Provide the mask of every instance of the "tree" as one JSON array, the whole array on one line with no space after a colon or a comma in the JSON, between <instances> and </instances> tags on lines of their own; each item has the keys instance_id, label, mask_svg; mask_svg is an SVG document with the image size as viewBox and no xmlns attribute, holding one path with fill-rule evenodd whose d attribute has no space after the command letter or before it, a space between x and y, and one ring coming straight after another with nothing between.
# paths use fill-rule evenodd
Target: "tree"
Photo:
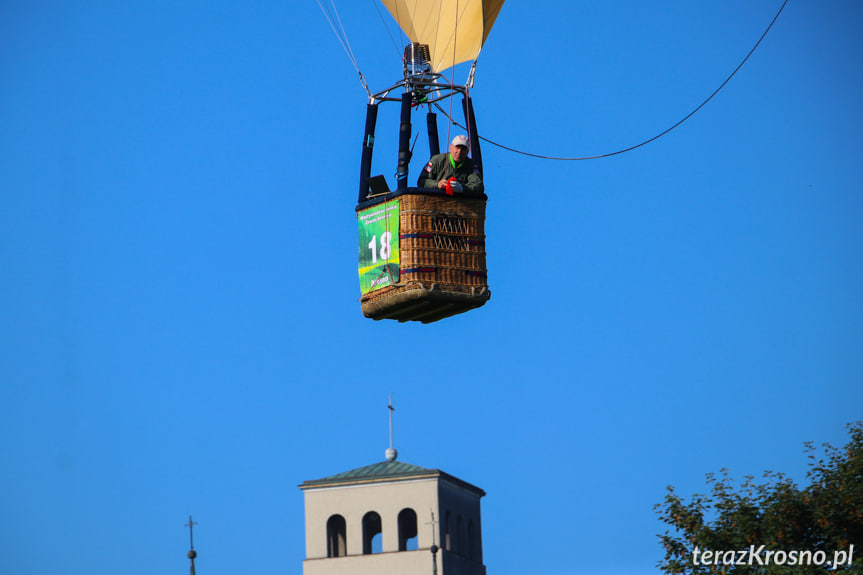
<instances>
[{"instance_id":1,"label":"tree","mask_svg":"<svg viewBox=\"0 0 863 575\"><path fill-rule=\"evenodd\" d=\"M808 487L801 489L783 473L765 472L761 483L756 483L753 476L746 476L736 489L727 469L721 469L719 477L708 473L709 494L695 494L687 503L670 485L663 502L654 506L662 521L674 528L659 536L666 555L657 566L667 574L792 574L796 575L823 574L835 567L836 572L849 575L863 574L863 421L847 425L851 439L843 449L823 444L824 452L819 460L812 442L804 443L809 458Z\"/></svg>"}]
</instances>

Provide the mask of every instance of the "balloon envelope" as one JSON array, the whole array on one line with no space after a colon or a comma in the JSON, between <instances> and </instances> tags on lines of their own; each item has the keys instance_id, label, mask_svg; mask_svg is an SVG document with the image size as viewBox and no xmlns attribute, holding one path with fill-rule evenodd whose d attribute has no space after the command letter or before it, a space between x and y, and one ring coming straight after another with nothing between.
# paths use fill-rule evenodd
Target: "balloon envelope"
<instances>
[{"instance_id":1,"label":"balloon envelope","mask_svg":"<svg viewBox=\"0 0 863 575\"><path fill-rule=\"evenodd\" d=\"M436 73L463 62L475 59L479 53L505 0L381 0L385 6L411 41L429 45L432 68Z\"/></svg>"}]
</instances>

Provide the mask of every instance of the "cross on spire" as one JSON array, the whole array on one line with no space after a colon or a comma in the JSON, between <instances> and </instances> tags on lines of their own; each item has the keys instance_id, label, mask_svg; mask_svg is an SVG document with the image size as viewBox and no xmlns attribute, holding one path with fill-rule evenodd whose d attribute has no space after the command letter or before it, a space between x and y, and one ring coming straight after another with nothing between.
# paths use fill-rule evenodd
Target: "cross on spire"
<instances>
[{"instance_id":1,"label":"cross on spire","mask_svg":"<svg viewBox=\"0 0 863 575\"><path fill-rule=\"evenodd\" d=\"M431 511L431 520L430 522L426 522L426 525L432 525L433 545L436 545L436 535L437 531L436 527L439 522L435 519L435 515L433 511Z\"/></svg>"},{"instance_id":2,"label":"cross on spire","mask_svg":"<svg viewBox=\"0 0 863 575\"><path fill-rule=\"evenodd\" d=\"M193 529L197 522L194 522L191 513L189 517L189 522L185 526L189 528L190 532L190 550L187 554L187 556L190 560L190 575L196 575L195 570L195 559L197 555L196 551L194 550L193 539Z\"/></svg>"},{"instance_id":3,"label":"cross on spire","mask_svg":"<svg viewBox=\"0 0 863 575\"><path fill-rule=\"evenodd\" d=\"M393 414L395 409L392 403L392 394L390 394L388 403L389 417L389 441L390 439L389 447L386 451L386 458L388 462L394 462L398 455L397 451L393 445Z\"/></svg>"},{"instance_id":4,"label":"cross on spire","mask_svg":"<svg viewBox=\"0 0 863 575\"><path fill-rule=\"evenodd\" d=\"M438 522L435 518L434 512L431 510L431 521L426 523L427 525L431 525L432 527L433 542L430 548L432 555L432 575L437 575L437 565L436 554L439 549L436 543L436 527Z\"/></svg>"},{"instance_id":5,"label":"cross on spire","mask_svg":"<svg viewBox=\"0 0 863 575\"><path fill-rule=\"evenodd\" d=\"M389 399L388 407L389 413L389 440L390 438L389 447L393 449L393 416L395 408L392 403L392 394L390 394Z\"/></svg>"},{"instance_id":6,"label":"cross on spire","mask_svg":"<svg viewBox=\"0 0 863 575\"><path fill-rule=\"evenodd\" d=\"M197 526L197 522L194 522L192 518L192 517L191 513L189 517L189 522L185 526L189 528L190 532L190 550L194 550L193 539L193 529L196 524Z\"/></svg>"}]
</instances>

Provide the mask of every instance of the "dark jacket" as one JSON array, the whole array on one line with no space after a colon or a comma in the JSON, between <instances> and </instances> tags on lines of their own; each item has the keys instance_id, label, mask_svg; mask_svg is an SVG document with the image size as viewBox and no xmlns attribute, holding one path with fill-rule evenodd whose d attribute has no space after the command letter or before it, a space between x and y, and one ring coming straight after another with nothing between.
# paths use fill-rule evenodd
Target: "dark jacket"
<instances>
[{"instance_id":1,"label":"dark jacket","mask_svg":"<svg viewBox=\"0 0 863 575\"><path fill-rule=\"evenodd\" d=\"M466 157L454 170L448 153L442 153L432 157L419 176L417 186L421 188L437 188L438 181L455 177L462 185L465 193L474 193L478 194L484 192L484 186L477 169L472 159Z\"/></svg>"}]
</instances>

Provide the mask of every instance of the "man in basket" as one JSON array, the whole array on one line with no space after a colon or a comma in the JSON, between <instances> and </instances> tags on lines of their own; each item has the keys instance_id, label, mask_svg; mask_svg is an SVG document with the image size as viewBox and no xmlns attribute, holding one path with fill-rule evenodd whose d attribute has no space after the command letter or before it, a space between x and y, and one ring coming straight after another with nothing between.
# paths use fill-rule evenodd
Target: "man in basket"
<instances>
[{"instance_id":1,"label":"man in basket","mask_svg":"<svg viewBox=\"0 0 863 575\"><path fill-rule=\"evenodd\" d=\"M449 152L433 156L419 176L417 186L421 188L434 188L445 190L448 195L455 193L481 194L484 190L483 183L473 160L468 157L469 150L468 139L465 135L457 135L449 147Z\"/></svg>"}]
</instances>

